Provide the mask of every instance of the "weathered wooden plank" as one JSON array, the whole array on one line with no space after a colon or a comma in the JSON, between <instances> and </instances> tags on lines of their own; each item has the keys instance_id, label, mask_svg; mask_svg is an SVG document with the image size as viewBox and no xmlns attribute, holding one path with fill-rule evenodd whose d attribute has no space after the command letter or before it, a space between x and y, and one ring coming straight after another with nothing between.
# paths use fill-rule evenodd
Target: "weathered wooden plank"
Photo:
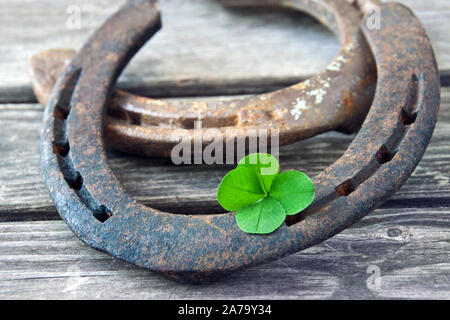
<instances>
[{"instance_id":1,"label":"weathered wooden plank","mask_svg":"<svg viewBox=\"0 0 450 320\"><path fill-rule=\"evenodd\" d=\"M42 108L36 104L9 104L0 106L0 161L1 165L0 176L0 220L56 218L56 214L41 175L39 159L39 133ZM110 164L125 188L140 202L157 208L174 212L193 213L221 212L221 209L216 200L216 189L220 180L231 167L227 166L206 166L201 165L181 166L172 165L169 159L148 159L117 153L110 153ZM385 206L392 207L448 207L450 203L450 145L447 140L450 135L450 89L443 89L443 98L439 122L432 141L422 161L414 174L401 189ZM353 137L335 133L328 133L314 138L281 148L281 170L292 169L301 170L313 177L334 161L344 152Z\"/></svg>"},{"instance_id":2,"label":"weathered wooden plank","mask_svg":"<svg viewBox=\"0 0 450 320\"><path fill-rule=\"evenodd\" d=\"M339 49L339 44L331 33L307 16L285 10L226 9L214 0L161 0L164 28L135 58L120 79L120 87L151 96L214 95L249 93L270 90L302 80L321 70ZM0 102L30 102L34 101L26 70L27 59L33 54L46 49L58 47L80 48L92 32L111 14L117 10L124 0L93 1L85 0L42 0L38 1L18 0L9 1L1 0L0 8ZM433 43L444 80L450 77L450 52L447 32L450 24L450 3L446 0L399 0L411 7L423 22ZM71 10L81 9L81 29L69 28L73 23Z\"/></svg>"},{"instance_id":3,"label":"weathered wooden plank","mask_svg":"<svg viewBox=\"0 0 450 320\"><path fill-rule=\"evenodd\" d=\"M73 235L62 221L0 223L0 299L210 299L370 299L387 298L418 299L450 299L450 209L378 209L360 222L333 238L317 246L275 262L235 273L221 281L207 286L182 285L167 280L86 246Z\"/></svg>"}]
</instances>

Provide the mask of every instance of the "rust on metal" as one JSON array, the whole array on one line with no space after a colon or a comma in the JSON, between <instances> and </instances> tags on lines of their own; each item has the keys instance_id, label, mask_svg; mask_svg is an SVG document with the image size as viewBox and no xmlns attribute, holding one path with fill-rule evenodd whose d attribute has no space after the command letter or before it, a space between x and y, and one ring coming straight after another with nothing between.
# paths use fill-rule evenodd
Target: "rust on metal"
<instances>
[{"instance_id":1,"label":"rust on metal","mask_svg":"<svg viewBox=\"0 0 450 320\"><path fill-rule=\"evenodd\" d=\"M342 157L313 179L316 187L316 199L307 210L269 235L253 235L242 232L236 224L233 213L214 215L183 215L166 213L137 203L123 188L108 165L103 138L103 127L106 109L118 77L132 56L160 28L159 11L155 1L131 0L102 26L72 60L57 80L46 107L41 138L41 159L46 181L58 211L73 232L86 243L115 256L173 279L194 282L211 281L238 269L274 260L307 248L329 238L358 221L399 189L417 166L430 140L436 123L440 100L439 79L435 58L428 37L419 21L410 10L401 4L389 3L380 5L379 10L383 25L381 29L369 28L365 17L362 21L362 30L376 60L378 75L376 92L373 103L361 129ZM271 0L272 4L310 5L319 6L325 11L334 6L350 11L355 10L346 0L284 1Z\"/></svg>"},{"instance_id":2,"label":"rust on metal","mask_svg":"<svg viewBox=\"0 0 450 320\"><path fill-rule=\"evenodd\" d=\"M376 80L376 72L373 57L359 29L360 15L355 8L347 4L340 6L331 1L284 1L282 5L307 12L315 17L338 35L341 41L341 50L324 71L305 81L274 92L229 101L164 101L139 96L116 89L112 96L105 125L105 138L107 145L125 152L154 157L170 157L172 148L181 141L193 143L195 136L194 125L195 121L202 120L202 130L215 129L214 139L220 138L226 148L229 140L236 141L259 129L278 130L281 145L292 143L329 130L336 130L347 133L352 133L358 130L367 113L373 98ZM34 92L41 103L45 105L57 76L75 55L75 51L66 49L52 49L35 55L30 61L30 71ZM227 6L238 5L280 5L281 1L221 1ZM203 147L212 143L204 133Z\"/></svg>"}]
</instances>

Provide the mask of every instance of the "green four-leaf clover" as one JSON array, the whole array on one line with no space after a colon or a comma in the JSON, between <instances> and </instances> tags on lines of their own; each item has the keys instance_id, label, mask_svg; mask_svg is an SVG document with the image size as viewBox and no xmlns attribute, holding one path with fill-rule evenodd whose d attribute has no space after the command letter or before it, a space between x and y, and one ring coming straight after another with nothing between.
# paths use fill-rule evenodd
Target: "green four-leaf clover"
<instances>
[{"instance_id":1,"label":"green four-leaf clover","mask_svg":"<svg viewBox=\"0 0 450 320\"><path fill-rule=\"evenodd\" d=\"M278 161L271 154L251 154L241 160L236 168L228 173L222 180L218 188L217 197L221 206L228 211L236 211L236 221L242 231L255 234L268 234L279 228L285 220L287 215L293 215L303 210L311 204L314 198L314 185L307 175L299 171L287 171L280 174Z\"/></svg>"}]
</instances>

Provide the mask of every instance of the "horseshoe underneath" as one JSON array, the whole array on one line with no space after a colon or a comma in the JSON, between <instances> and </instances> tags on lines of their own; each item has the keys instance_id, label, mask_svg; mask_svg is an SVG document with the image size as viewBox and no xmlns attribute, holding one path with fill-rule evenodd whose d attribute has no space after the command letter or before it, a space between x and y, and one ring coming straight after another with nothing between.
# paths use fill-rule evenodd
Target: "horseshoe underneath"
<instances>
[{"instance_id":1,"label":"horseshoe underneath","mask_svg":"<svg viewBox=\"0 0 450 320\"><path fill-rule=\"evenodd\" d=\"M291 2L250 0L235 2L229 0L221 2L227 5L240 6L260 6L264 5L285 6L310 13L338 35L341 41L341 50L326 69L308 80L274 92L234 100L202 101L164 101L139 96L116 89L110 99L104 137L107 145L124 152L153 157L170 157L174 147L181 142L194 144L195 134L194 125L195 121L201 120L203 131L214 128L214 135L203 134L203 148L215 139L224 141L224 150L228 146L227 142L245 138L258 129L277 129L281 145L292 143L329 130L336 130L346 133L352 133L358 130L368 111L374 94L376 78L376 71L373 57L359 29L360 15L357 9L344 1L318 1L304 0ZM65 49L54 49L37 54L30 59L30 73L34 92L41 103L46 104L56 78L75 54L75 50ZM116 28L122 32L119 20Z\"/></svg>"},{"instance_id":2,"label":"horseshoe underneath","mask_svg":"<svg viewBox=\"0 0 450 320\"><path fill-rule=\"evenodd\" d=\"M107 106L118 76L134 54L160 26L158 8L155 1L131 0L102 26L65 69L56 82L45 111L41 139L41 160L46 182L58 211L73 232L82 240L93 247L108 252L114 256L174 279L193 282L211 281L238 269L274 260L309 247L329 238L356 222L394 193L412 173L420 160L429 142L436 123L440 100L439 78L433 50L421 24L411 11L403 5L394 3L379 4L378 8L382 25L380 29L369 28L365 16L361 28L376 60L378 75L375 97L364 124L343 156L313 179L316 187L316 197L312 205L289 224L285 224L272 234L260 236L243 233L236 225L233 213L214 215L182 215L166 213L137 203L122 187L108 165L103 142L103 125ZM119 33L116 27L119 22L123 29ZM289 4L305 3L291 0Z\"/></svg>"}]
</instances>

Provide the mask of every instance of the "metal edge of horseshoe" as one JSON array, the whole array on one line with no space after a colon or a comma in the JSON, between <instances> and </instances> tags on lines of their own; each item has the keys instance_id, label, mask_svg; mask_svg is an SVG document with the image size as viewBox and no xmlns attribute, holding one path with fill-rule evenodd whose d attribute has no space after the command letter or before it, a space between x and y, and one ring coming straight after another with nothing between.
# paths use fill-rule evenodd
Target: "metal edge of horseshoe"
<instances>
[{"instance_id":1,"label":"metal edge of horseshoe","mask_svg":"<svg viewBox=\"0 0 450 320\"><path fill-rule=\"evenodd\" d=\"M324 171L313 179L316 186L316 199L311 207L299 215L296 223L286 224L270 235L254 235L243 233L236 225L233 214L196 216L165 213L137 203L125 192L107 164L102 135L102 125L108 100L120 72L139 47L159 28L158 12L153 1L134 0L130 2L92 37L102 37L105 43L101 46L87 44L58 79L46 109L41 139L41 159L46 182L58 211L73 232L82 240L93 247L107 252L117 257L176 280L192 282L212 281L230 272L246 267L274 260L309 247L329 238L358 221L395 192L409 177L419 162L430 140L436 123L440 100L440 88L436 63L431 45L420 22L409 9L402 5L393 3L382 4L379 8L383 29L369 29L365 23L362 28L377 61L378 81L374 102L362 127L344 155ZM120 18L133 33L127 37L121 35L111 36L110 27ZM90 58L86 62L79 58L88 53Z\"/></svg>"},{"instance_id":2,"label":"metal edge of horseshoe","mask_svg":"<svg viewBox=\"0 0 450 320\"><path fill-rule=\"evenodd\" d=\"M374 94L376 78L375 63L368 47L359 29L360 18L358 10L343 0L336 1L322 0L318 1L298 0L289 2L280 0L262 1L249 0L237 2L228 0L220 1L227 6L284 6L309 13L314 16L331 30L338 34L341 40L341 49L325 70L305 81L274 92L227 101L165 101L142 97L118 90L113 93L105 128L105 138L107 145L124 152L154 157L170 157L172 149L180 142L193 144L195 137L194 123L201 119L203 128L203 147L220 138L224 141L224 148L228 147L228 141L250 136L260 129L271 131L275 129L279 135L281 145L292 143L329 130L336 130L347 133L355 132L359 128L367 113ZM74 51L60 49L41 53L36 55L30 59L30 72L34 91L40 102L45 103L57 77L67 61L74 55Z\"/></svg>"}]
</instances>

